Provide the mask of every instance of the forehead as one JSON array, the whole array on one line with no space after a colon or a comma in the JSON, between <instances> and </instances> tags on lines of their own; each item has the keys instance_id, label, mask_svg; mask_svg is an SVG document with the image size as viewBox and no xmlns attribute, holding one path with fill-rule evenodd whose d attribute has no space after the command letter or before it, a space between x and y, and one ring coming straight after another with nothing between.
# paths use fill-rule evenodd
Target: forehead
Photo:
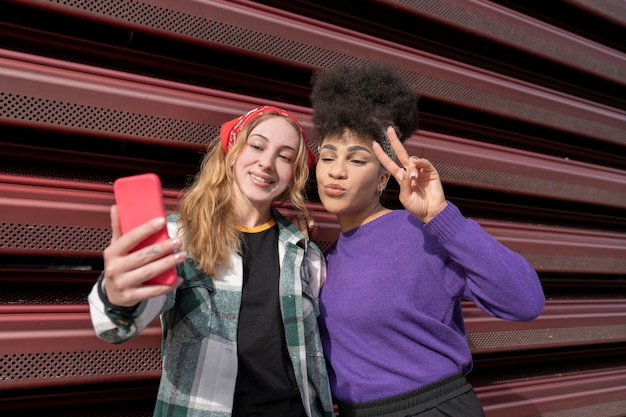
<instances>
[{"instance_id":1,"label":"forehead","mask_svg":"<svg viewBox=\"0 0 626 417\"><path fill-rule=\"evenodd\" d=\"M299 132L294 125L284 118L280 116L273 116L259 122L250 132L249 137L261 138L277 146L284 146L298 149L300 141L300 136Z\"/></svg>"},{"instance_id":2,"label":"forehead","mask_svg":"<svg viewBox=\"0 0 626 417\"><path fill-rule=\"evenodd\" d=\"M322 141L320 147L324 147L325 145L344 146L346 147L356 145L371 149L372 140L351 130L346 129L343 133L339 134L335 134L327 135Z\"/></svg>"}]
</instances>

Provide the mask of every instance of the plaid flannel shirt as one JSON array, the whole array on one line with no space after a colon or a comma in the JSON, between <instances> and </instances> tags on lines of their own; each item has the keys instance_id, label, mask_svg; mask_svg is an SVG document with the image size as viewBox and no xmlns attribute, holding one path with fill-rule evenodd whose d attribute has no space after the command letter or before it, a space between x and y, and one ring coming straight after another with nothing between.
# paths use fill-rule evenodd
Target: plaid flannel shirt
<instances>
[{"instance_id":1,"label":"plaid flannel shirt","mask_svg":"<svg viewBox=\"0 0 626 417\"><path fill-rule=\"evenodd\" d=\"M218 279L212 279L195 266L193 259L189 258L178 267L178 274L185 280L175 292L143 301L132 314L115 314L107 312L95 286L88 297L93 326L99 338L111 343L121 343L137 335L160 314L163 333L162 347L162 374L154 416L217 417L231 416L237 369L237 328L242 286L242 259L234 253L230 268ZM279 227L280 291L281 309L288 348L305 409L309 417L334 416L327 372L317 325L319 290L326 273L326 265L322 252L276 210L273 211ZM175 235L177 215L167 218L170 235Z\"/></svg>"}]
</instances>

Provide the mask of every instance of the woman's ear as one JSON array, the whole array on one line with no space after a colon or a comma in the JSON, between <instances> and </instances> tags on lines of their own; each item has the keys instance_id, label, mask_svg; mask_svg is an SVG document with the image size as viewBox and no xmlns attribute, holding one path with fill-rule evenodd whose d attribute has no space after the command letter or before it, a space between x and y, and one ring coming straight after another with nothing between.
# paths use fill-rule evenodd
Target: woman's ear
<instances>
[{"instance_id":1,"label":"woman's ear","mask_svg":"<svg viewBox=\"0 0 626 417\"><path fill-rule=\"evenodd\" d=\"M382 195L382 193L386 187L389 179L390 177L390 173L386 170L381 168L381 172L376 190L377 195Z\"/></svg>"},{"instance_id":2,"label":"woman's ear","mask_svg":"<svg viewBox=\"0 0 626 417\"><path fill-rule=\"evenodd\" d=\"M380 177L379 183L383 190L385 189L389 180L391 175L390 172L385 169L382 169L382 171Z\"/></svg>"}]
</instances>

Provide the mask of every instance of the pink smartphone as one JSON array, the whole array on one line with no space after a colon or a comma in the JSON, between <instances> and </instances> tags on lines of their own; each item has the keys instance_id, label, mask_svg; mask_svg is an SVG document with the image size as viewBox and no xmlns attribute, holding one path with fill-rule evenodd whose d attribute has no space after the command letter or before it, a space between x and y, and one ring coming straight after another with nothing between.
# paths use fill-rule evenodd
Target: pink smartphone
<instances>
[{"instance_id":1,"label":"pink smartphone","mask_svg":"<svg viewBox=\"0 0 626 417\"><path fill-rule=\"evenodd\" d=\"M132 176L119 178L114 183L114 191L121 231L124 234L156 217L165 217L165 212L160 179L156 174L148 173ZM173 268L145 282L146 285L163 284L171 284L177 279L176 269ZM135 247L132 251L169 239L167 228L163 227L160 231L150 236Z\"/></svg>"}]
</instances>

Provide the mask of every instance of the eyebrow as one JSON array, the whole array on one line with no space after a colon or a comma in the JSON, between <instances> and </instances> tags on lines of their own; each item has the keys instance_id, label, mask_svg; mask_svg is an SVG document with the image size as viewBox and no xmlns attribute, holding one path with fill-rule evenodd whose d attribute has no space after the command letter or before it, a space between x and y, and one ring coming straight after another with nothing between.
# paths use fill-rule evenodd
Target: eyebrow
<instances>
[{"instance_id":1,"label":"eyebrow","mask_svg":"<svg viewBox=\"0 0 626 417\"><path fill-rule=\"evenodd\" d=\"M369 153L372 154L372 151L368 148L364 146L360 145L352 145L347 147L347 151L349 152L364 151ZM334 151L338 150L336 146L331 144L327 144L323 146L322 145L321 149L329 149Z\"/></svg>"}]
</instances>

